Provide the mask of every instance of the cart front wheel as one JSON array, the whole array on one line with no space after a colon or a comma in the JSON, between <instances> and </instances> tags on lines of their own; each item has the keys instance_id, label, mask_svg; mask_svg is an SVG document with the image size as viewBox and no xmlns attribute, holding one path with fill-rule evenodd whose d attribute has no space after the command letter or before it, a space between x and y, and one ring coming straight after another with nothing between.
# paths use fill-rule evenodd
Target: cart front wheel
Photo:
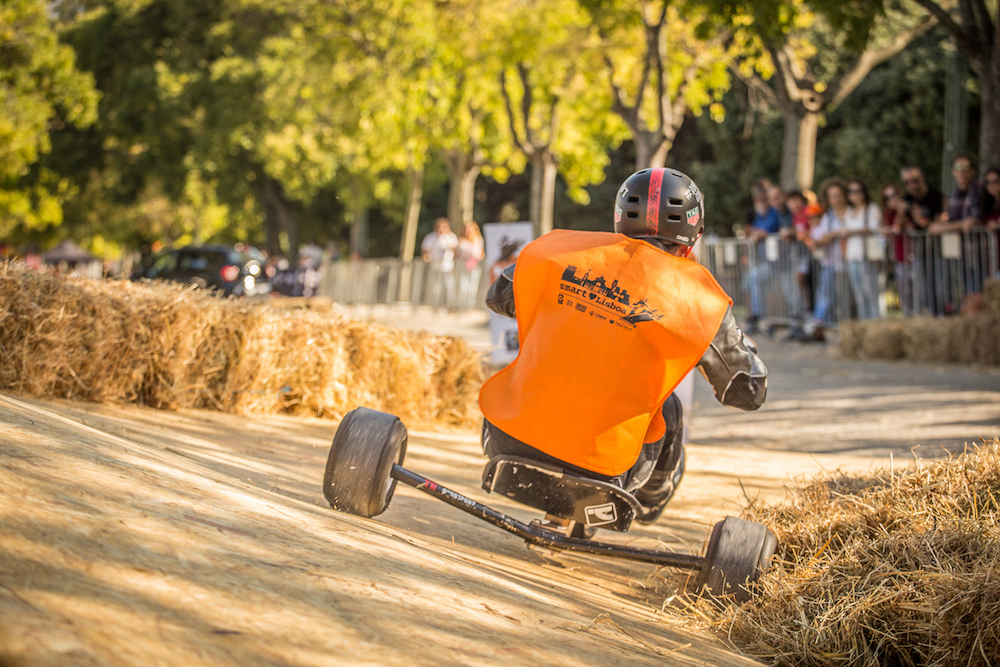
<instances>
[{"instance_id":1,"label":"cart front wheel","mask_svg":"<svg viewBox=\"0 0 1000 667\"><path fill-rule=\"evenodd\" d=\"M333 509L365 517L373 517L385 511L394 492L396 481L391 475L393 464L401 464L405 456L408 432L402 422L393 415L362 407L347 413L334 436L326 466L323 487L324 495Z\"/></svg>"}]
</instances>

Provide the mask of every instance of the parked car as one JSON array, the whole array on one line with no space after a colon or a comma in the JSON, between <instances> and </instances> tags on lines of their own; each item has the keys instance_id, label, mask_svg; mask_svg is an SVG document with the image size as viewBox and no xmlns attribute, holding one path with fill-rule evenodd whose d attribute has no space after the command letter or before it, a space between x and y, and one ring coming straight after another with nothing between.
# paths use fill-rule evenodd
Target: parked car
<instances>
[{"instance_id":1,"label":"parked car","mask_svg":"<svg viewBox=\"0 0 1000 667\"><path fill-rule=\"evenodd\" d=\"M201 246L190 246L161 252L133 273L132 280L146 279L166 280L218 290L223 296L253 296L271 292L271 286L263 271L264 258L255 248L242 246L232 247L224 245L205 245Z\"/></svg>"}]
</instances>

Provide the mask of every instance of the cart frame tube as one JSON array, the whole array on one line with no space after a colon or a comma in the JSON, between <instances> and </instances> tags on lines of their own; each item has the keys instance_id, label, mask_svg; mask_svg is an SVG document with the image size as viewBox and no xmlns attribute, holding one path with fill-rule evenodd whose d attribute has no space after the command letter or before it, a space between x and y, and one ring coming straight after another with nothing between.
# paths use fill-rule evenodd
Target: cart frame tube
<instances>
[{"instance_id":1,"label":"cart frame tube","mask_svg":"<svg viewBox=\"0 0 1000 667\"><path fill-rule=\"evenodd\" d=\"M404 468L394 463L391 474L394 479L442 500L455 507L522 538L528 542L549 548L616 557L685 569L701 569L705 563L704 557L667 551L637 548L614 544L590 541L557 534L552 530L525 524Z\"/></svg>"}]
</instances>

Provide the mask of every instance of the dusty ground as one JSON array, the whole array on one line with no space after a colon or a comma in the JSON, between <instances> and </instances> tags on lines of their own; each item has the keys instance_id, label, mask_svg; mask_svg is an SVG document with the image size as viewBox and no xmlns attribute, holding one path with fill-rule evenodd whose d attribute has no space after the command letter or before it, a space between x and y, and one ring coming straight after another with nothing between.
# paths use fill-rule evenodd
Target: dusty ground
<instances>
[{"instance_id":1,"label":"dusty ground","mask_svg":"<svg viewBox=\"0 0 1000 667\"><path fill-rule=\"evenodd\" d=\"M514 537L407 487L400 487L388 511L373 521L334 513L322 498L320 483L334 424L317 420L249 419L206 411L177 413L0 396L0 664L5 665L384 665L641 665L754 665L724 643L661 613L661 607L684 581L684 573L595 557L539 555ZM772 371L768 405L750 415L715 406L706 384L697 384L687 476L670 510L658 524L616 537L632 544L700 551L710 524L738 510L744 494L780 500L789 481L826 469L865 470L875 465L901 465L915 445L924 456L1000 433L1000 371L839 360L831 347L785 346L762 339L762 352ZM463 493L526 520L533 515L480 491L478 481L483 462L474 431L412 432L406 466ZM477 347L489 346L479 315L371 313L416 327L466 335Z\"/></svg>"}]
</instances>

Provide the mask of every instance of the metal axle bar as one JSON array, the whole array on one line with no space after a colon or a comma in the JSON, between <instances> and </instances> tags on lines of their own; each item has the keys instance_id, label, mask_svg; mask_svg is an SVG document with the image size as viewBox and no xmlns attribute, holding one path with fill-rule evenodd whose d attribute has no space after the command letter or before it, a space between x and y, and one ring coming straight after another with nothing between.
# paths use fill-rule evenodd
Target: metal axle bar
<instances>
[{"instance_id":1,"label":"metal axle bar","mask_svg":"<svg viewBox=\"0 0 1000 667\"><path fill-rule=\"evenodd\" d=\"M442 500L451 505L513 534L528 542L549 548L623 558L686 569L701 569L706 562L703 557L673 552L637 548L607 543L597 542L564 536L547 529L525 524L395 464L390 472L393 478L410 486Z\"/></svg>"}]
</instances>

